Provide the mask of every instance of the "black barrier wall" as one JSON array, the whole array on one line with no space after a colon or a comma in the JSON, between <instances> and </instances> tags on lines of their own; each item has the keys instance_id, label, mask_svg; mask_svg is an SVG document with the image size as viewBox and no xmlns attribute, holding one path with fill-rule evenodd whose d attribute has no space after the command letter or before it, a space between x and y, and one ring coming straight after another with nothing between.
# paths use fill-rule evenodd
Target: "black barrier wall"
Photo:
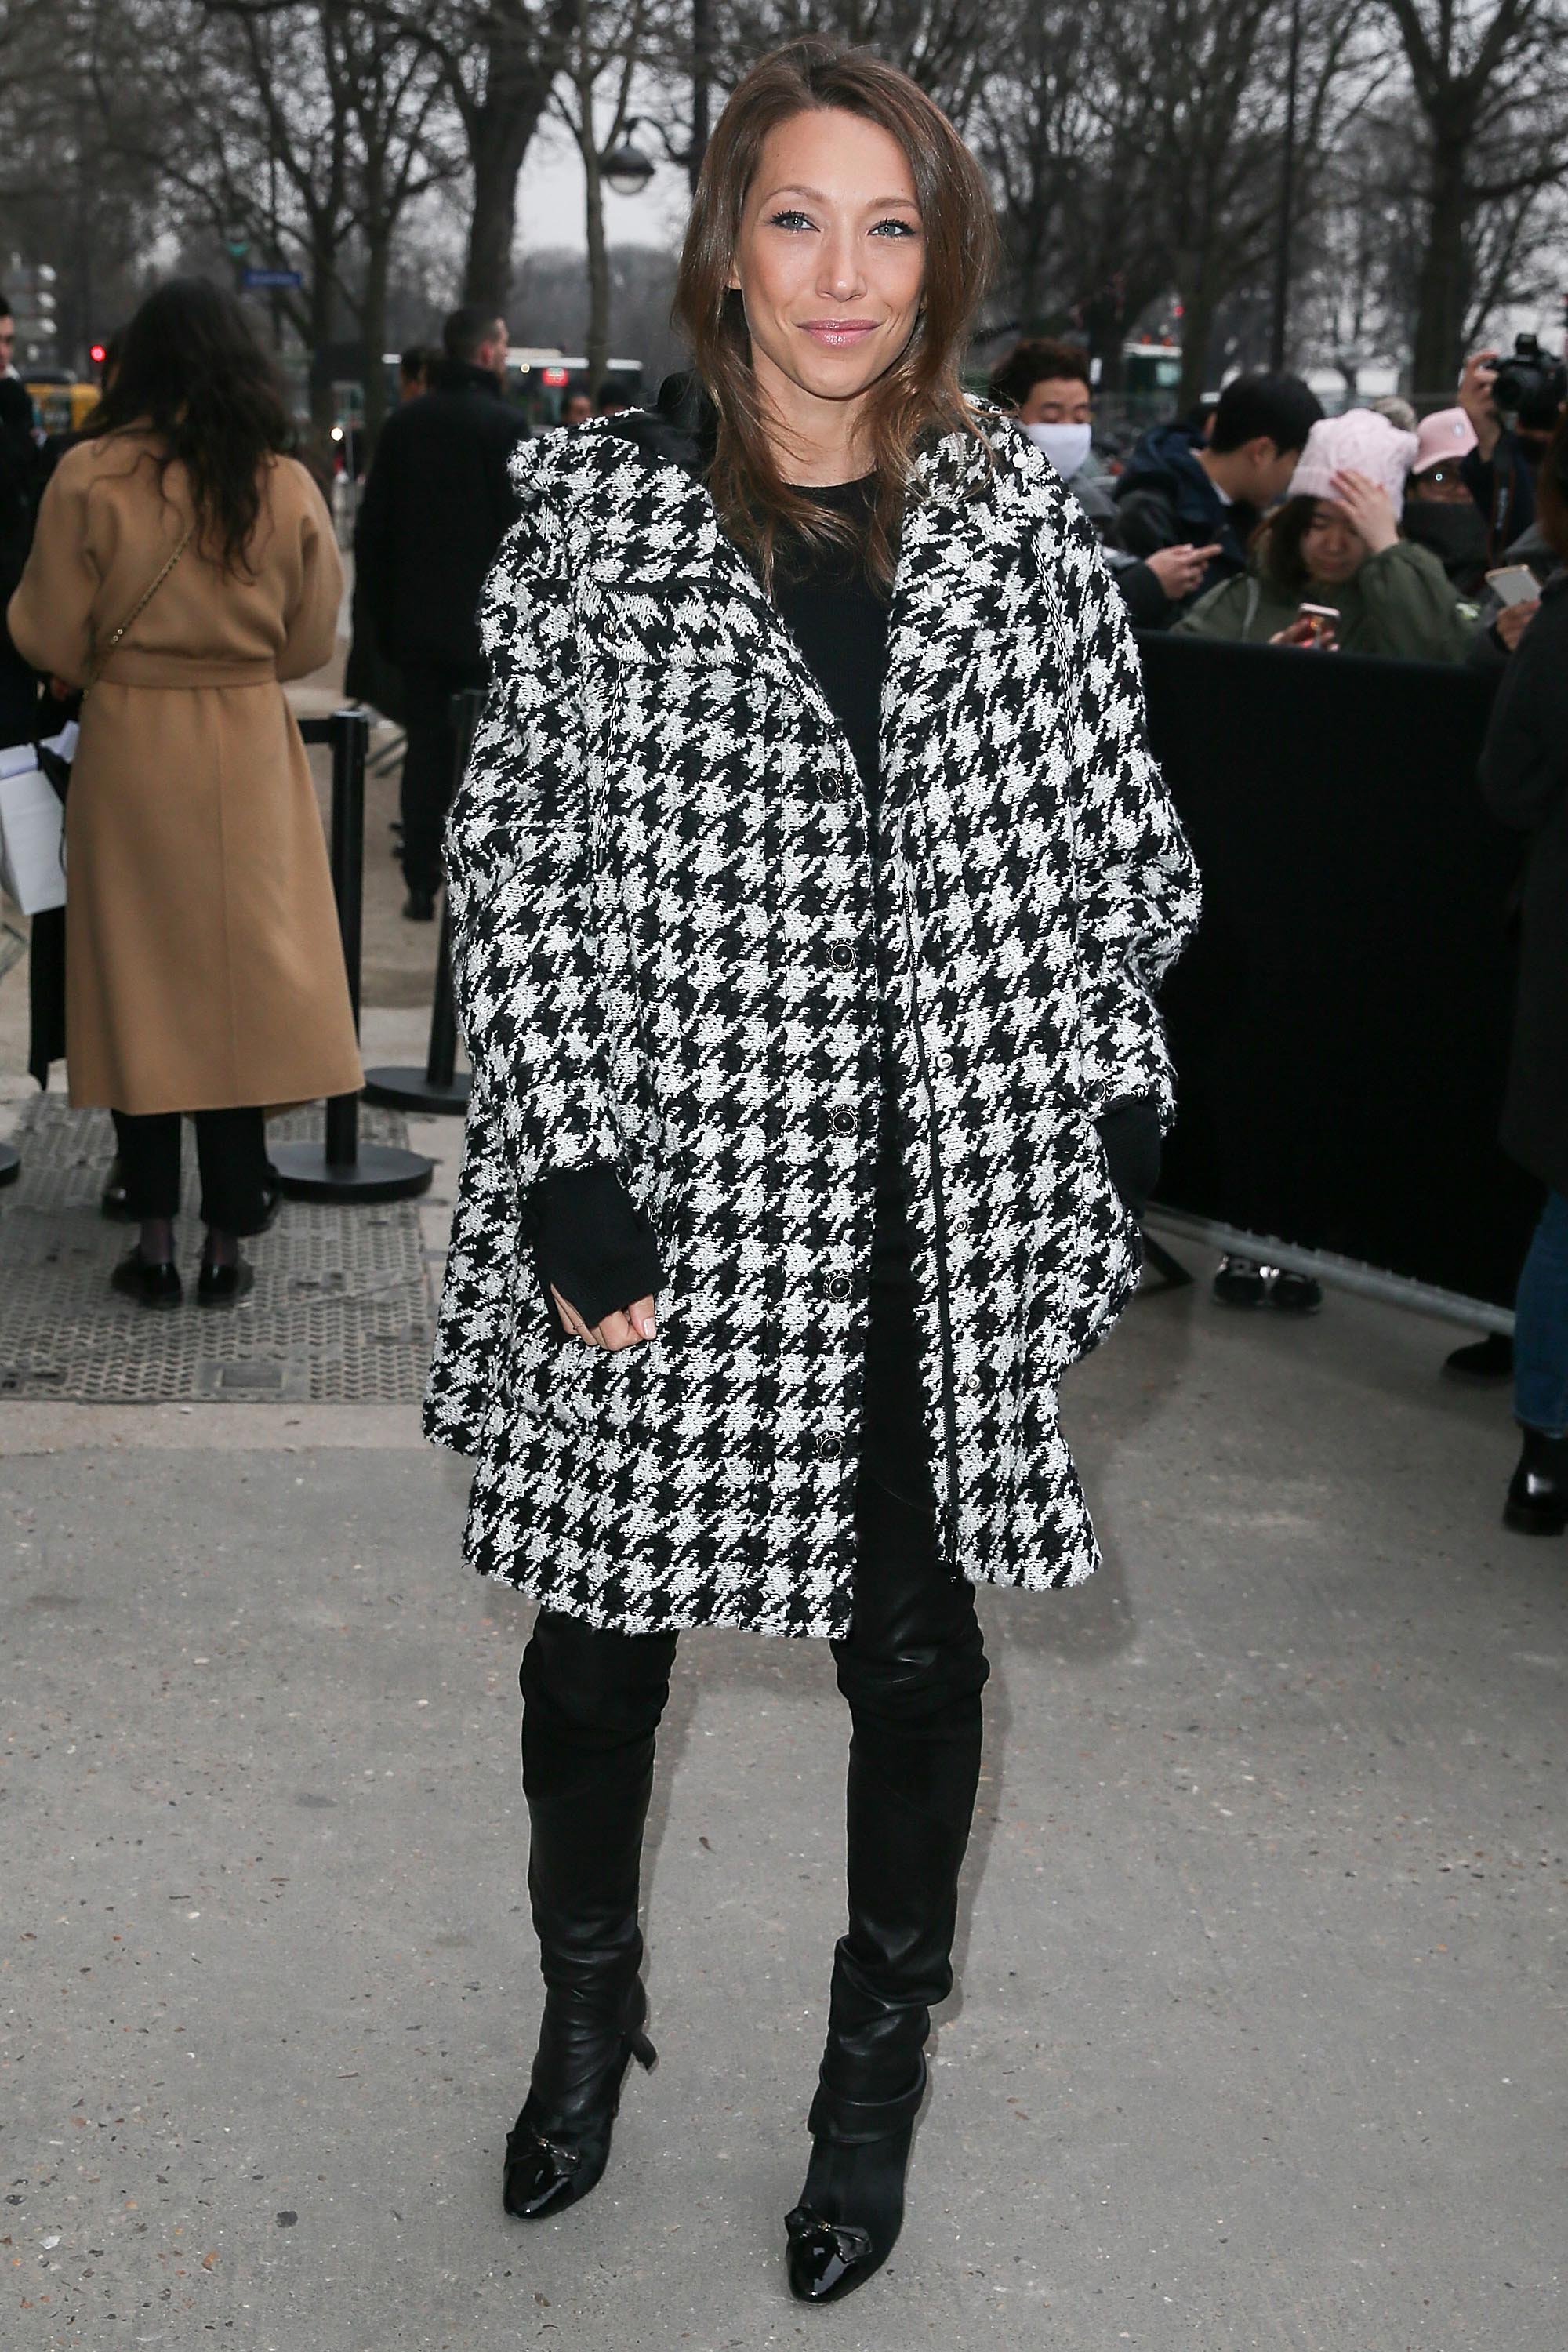
<instances>
[{"instance_id":1,"label":"black barrier wall","mask_svg":"<svg viewBox=\"0 0 1568 2352\"><path fill-rule=\"evenodd\" d=\"M1141 638L1152 738L1202 871L1205 906L1199 935L1172 976L1163 998L1178 1075L1179 1121L1168 1146L1159 1197L1168 1206L1309 1248L1324 1249L1491 1304L1509 1306L1542 1194L1496 1144L1511 1024L1514 958L1509 915L1523 845L1488 816L1475 780L1492 686L1465 669L1224 645L1151 634Z\"/></svg>"}]
</instances>

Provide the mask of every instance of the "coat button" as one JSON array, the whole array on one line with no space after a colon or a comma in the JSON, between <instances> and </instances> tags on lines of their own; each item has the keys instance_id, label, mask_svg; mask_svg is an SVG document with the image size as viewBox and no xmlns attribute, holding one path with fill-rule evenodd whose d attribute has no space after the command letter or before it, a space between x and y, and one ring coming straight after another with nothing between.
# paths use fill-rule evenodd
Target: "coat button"
<instances>
[{"instance_id":1,"label":"coat button","mask_svg":"<svg viewBox=\"0 0 1568 2352\"><path fill-rule=\"evenodd\" d=\"M835 1132L840 1135L848 1136L855 1134L858 1127L856 1113L845 1108L833 1111L831 1118L831 1125Z\"/></svg>"},{"instance_id":2,"label":"coat button","mask_svg":"<svg viewBox=\"0 0 1568 2352\"><path fill-rule=\"evenodd\" d=\"M830 951L832 963L839 970L847 970L852 967L855 961L855 950L852 945L844 941L834 942Z\"/></svg>"},{"instance_id":3,"label":"coat button","mask_svg":"<svg viewBox=\"0 0 1568 2352\"><path fill-rule=\"evenodd\" d=\"M831 1276L827 1286L829 1297L836 1300L842 1300L848 1297L851 1286L847 1276L841 1274Z\"/></svg>"},{"instance_id":4,"label":"coat button","mask_svg":"<svg viewBox=\"0 0 1568 2352\"><path fill-rule=\"evenodd\" d=\"M840 1454L842 1442L836 1436L822 1434L816 1439L815 1449L817 1458L825 1462L835 1459Z\"/></svg>"}]
</instances>

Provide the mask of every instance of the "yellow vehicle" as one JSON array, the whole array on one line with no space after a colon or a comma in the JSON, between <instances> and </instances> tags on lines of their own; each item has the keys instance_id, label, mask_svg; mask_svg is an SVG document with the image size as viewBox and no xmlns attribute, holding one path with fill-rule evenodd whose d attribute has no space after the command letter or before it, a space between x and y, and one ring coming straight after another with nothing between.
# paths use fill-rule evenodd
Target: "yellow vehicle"
<instances>
[{"instance_id":1,"label":"yellow vehicle","mask_svg":"<svg viewBox=\"0 0 1568 2352\"><path fill-rule=\"evenodd\" d=\"M64 374L41 373L25 381L26 388L35 404L43 430L51 436L79 432L100 400L101 391L97 383L79 382Z\"/></svg>"}]
</instances>

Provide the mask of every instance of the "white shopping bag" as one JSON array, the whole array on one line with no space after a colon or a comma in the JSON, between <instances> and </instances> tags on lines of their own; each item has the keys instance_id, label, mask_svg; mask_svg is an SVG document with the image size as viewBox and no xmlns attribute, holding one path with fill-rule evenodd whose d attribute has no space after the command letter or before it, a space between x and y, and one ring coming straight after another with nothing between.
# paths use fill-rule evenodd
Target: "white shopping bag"
<instances>
[{"instance_id":1,"label":"white shopping bag","mask_svg":"<svg viewBox=\"0 0 1568 2352\"><path fill-rule=\"evenodd\" d=\"M63 906L66 896L63 803L38 766L35 748L30 744L0 750L0 881L24 914L30 916Z\"/></svg>"}]
</instances>

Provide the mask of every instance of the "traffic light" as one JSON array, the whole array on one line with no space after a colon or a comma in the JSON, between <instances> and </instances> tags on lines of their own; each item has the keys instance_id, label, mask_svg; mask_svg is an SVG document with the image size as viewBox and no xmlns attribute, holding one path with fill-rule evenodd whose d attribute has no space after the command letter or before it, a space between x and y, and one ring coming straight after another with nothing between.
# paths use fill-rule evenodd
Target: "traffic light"
<instances>
[{"instance_id":1,"label":"traffic light","mask_svg":"<svg viewBox=\"0 0 1568 2352\"><path fill-rule=\"evenodd\" d=\"M89 347L89 361L94 369L101 369L107 359L106 346L101 341L96 341Z\"/></svg>"}]
</instances>

